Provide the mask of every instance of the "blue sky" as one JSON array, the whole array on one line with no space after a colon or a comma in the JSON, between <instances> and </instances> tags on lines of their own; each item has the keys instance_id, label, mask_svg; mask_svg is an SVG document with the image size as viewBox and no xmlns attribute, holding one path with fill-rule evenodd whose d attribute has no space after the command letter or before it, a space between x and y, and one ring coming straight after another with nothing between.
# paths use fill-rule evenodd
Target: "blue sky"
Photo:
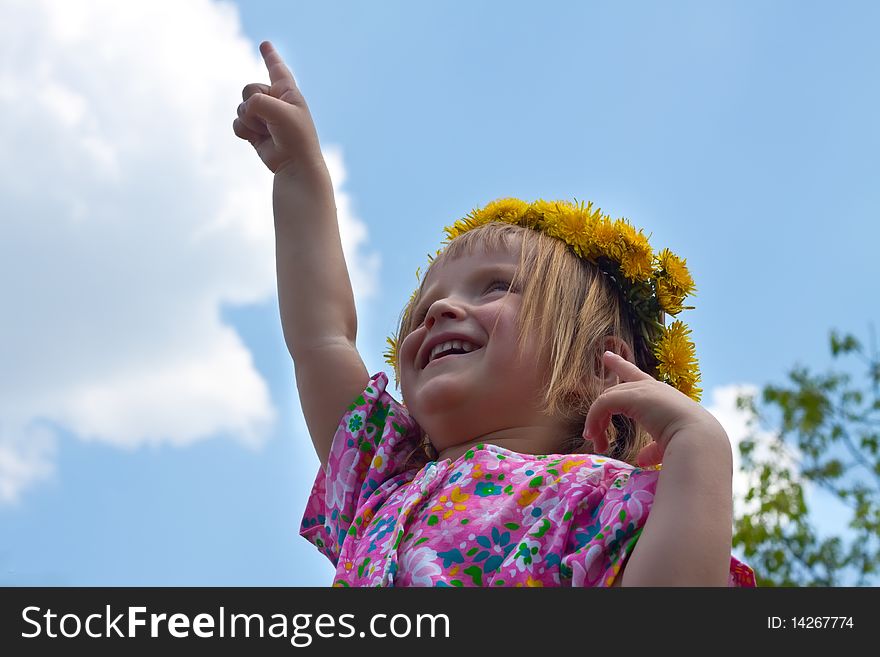
<instances>
[{"instance_id":1,"label":"blue sky","mask_svg":"<svg viewBox=\"0 0 880 657\"><path fill-rule=\"evenodd\" d=\"M685 256L699 290L688 313L703 371L704 402L722 419L733 439L742 421L731 408L731 387L780 383L794 363L829 366L828 335L832 327L864 337L876 314L880 128L876 79L878 6L874 3L748 2L257 2L10 3L0 5L1 194L4 208L0 224L0 583L31 585L327 585L333 569L297 532L317 465L299 408L293 369L282 338L275 293L270 174L231 128L243 85L266 79L256 46L269 38L287 60L310 106L334 180L343 241L359 311L358 347L371 374L384 368L384 344L446 224L496 197L589 199L614 217L625 217L651 234L651 244ZM834 529L835 507L816 492L821 526Z\"/></svg>"}]
</instances>

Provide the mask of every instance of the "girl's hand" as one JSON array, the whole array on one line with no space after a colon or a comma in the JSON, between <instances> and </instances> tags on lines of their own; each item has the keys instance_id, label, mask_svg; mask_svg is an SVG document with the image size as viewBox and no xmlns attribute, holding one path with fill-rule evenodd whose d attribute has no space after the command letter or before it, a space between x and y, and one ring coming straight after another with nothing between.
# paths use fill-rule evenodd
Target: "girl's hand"
<instances>
[{"instance_id":1,"label":"girl's hand","mask_svg":"<svg viewBox=\"0 0 880 657\"><path fill-rule=\"evenodd\" d=\"M317 132L304 98L297 87L292 74L270 42L266 41L260 44L260 50L268 70L271 85L251 82L242 89L243 102L238 107L238 118L233 121L234 134L252 144L262 160L273 173L286 172L309 179L315 172L323 179L328 174L318 140Z\"/></svg>"},{"instance_id":2,"label":"girl's hand","mask_svg":"<svg viewBox=\"0 0 880 657\"><path fill-rule=\"evenodd\" d=\"M639 451L637 458L639 466L657 465L662 461L665 450L673 439L683 432L707 440L724 441L729 447L729 440L725 431L716 418L699 404L671 386L657 380L617 354L606 350L603 357L605 367L619 376L620 383L606 389L592 404L585 421L584 438L592 440L596 452L601 453L608 449L607 428L613 414L623 414L640 424L655 440Z\"/></svg>"}]
</instances>

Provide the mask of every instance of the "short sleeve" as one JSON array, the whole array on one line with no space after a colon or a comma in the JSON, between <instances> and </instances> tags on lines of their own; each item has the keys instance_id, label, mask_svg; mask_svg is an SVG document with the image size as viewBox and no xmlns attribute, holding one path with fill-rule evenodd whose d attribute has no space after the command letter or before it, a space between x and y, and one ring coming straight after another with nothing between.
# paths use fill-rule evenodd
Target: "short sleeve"
<instances>
[{"instance_id":1,"label":"short sleeve","mask_svg":"<svg viewBox=\"0 0 880 657\"><path fill-rule=\"evenodd\" d=\"M653 501L659 474L659 470L634 468L626 463L610 460L604 462L601 488L605 489L601 501L584 506L580 514L575 518L577 543L573 552L563 558L563 572L570 573L572 586L581 587L611 586L634 548L646 521Z\"/></svg>"},{"instance_id":2,"label":"short sleeve","mask_svg":"<svg viewBox=\"0 0 880 657\"><path fill-rule=\"evenodd\" d=\"M757 588L756 577L753 569L745 563L739 560L735 557L731 556L729 577L727 586L732 587Z\"/></svg>"},{"instance_id":3,"label":"short sleeve","mask_svg":"<svg viewBox=\"0 0 880 657\"><path fill-rule=\"evenodd\" d=\"M417 426L404 407L391 397L386 390L388 378L384 371L373 375L362 394L353 401L339 423L332 442L326 468L319 468L303 517L299 534L312 543L336 565L346 536L357 532L357 526L369 521L369 508L376 505L382 492L395 487L395 480L406 480L405 467L407 458L415 448L417 440Z\"/></svg>"},{"instance_id":4,"label":"short sleeve","mask_svg":"<svg viewBox=\"0 0 880 657\"><path fill-rule=\"evenodd\" d=\"M568 555L563 561L572 577L572 586L611 586L631 555L646 522L653 503L660 472L660 467L635 468L621 462L609 461L605 477L606 493L599 505L580 519L583 529L580 535L584 538L573 554ZM729 587L755 587L754 571L748 566L731 555L728 582Z\"/></svg>"}]
</instances>

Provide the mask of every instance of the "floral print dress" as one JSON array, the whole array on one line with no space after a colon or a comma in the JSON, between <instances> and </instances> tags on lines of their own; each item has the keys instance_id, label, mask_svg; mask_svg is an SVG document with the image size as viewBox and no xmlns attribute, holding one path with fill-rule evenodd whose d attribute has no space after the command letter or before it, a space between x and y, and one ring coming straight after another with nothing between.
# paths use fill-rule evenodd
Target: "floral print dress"
<instances>
[{"instance_id":1,"label":"floral print dress","mask_svg":"<svg viewBox=\"0 0 880 657\"><path fill-rule=\"evenodd\" d=\"M478 445L456 460L411 463L419 428L404 407L387 393L387 374L375 373L362 394L351 404L337 428L326 468L319 469L302 521L300 534L315 545L337 567L333 586L611 586L633 550L651 509L660 468L640 468L598 455L576 454L538 456L518 453L490 444ZM756 586L752 568L731 557L729 586Z\"/></svg>"}]
</instances>

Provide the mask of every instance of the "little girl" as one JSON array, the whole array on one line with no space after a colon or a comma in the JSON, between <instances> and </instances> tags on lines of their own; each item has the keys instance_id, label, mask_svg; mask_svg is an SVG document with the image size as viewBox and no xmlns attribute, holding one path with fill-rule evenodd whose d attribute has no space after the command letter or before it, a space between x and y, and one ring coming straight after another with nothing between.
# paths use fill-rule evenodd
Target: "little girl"
<instances>
[{"instance_id":1,"label":"little girl","mask_svg":"<svg viewBox=\"0 0 880 657\"><path fill-rule=\"evenodd\" d=\"M732 557L732 456L728 437L716 419L699 405L699 375L688 329L680 320L664 325L665 314L677 315L694 287L684 262L666 250L655 255L643 234L623 220L613 221L590 205L500 198L447 228L448 246L438 253L404 311L387 357L401 386L403 404L389 395L384 371L370 377L355 347L357 322L350 283L339 238L332 187L309 110L291 74L270 43L260 44L272 85L247 84L233 129L236 135L249 141L275 176L273 192L280 310L285 339L293 360L304 416L321 463L300 532L336 565L336 586L755 586L752 569Z\"/></svg>"}]
</instances>

